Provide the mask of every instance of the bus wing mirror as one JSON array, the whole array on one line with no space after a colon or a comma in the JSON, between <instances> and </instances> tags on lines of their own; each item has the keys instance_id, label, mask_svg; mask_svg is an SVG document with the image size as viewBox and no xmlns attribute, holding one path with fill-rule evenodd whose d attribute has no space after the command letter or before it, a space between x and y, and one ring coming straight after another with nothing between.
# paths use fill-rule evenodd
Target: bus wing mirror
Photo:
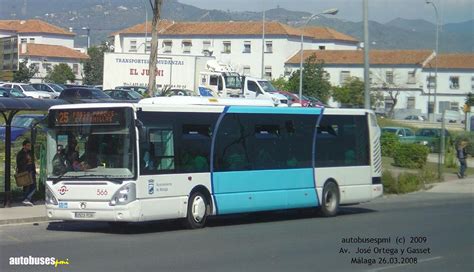
<instances>
[{"instance_id":1,"label":"bus wing mirror","mask_svg":"<svg viewBox=\"0 0 474 272\"><path fill-rule=\"evenodd\" d=\"M146 135L146 130L143 124L140 120L135 120L135 126L136 126L138 130L139 140L142 141L145 139Z\"/></svg>"}]
</instances>

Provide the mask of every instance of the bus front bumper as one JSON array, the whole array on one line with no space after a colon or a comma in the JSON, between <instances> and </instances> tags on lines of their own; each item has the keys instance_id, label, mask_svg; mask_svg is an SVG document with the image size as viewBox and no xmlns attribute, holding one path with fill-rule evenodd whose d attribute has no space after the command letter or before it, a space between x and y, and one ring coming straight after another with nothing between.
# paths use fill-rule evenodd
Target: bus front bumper
<instances>
[{"instance_id":1,"label":"bus front bumper","mask_svg":"<svg viewBox=\"0 0 474 272\"><path fill-rule=\"evenodd\" d=\"M136 222L140 221L140 208L139 201L136 200L126 205L109 206L109 202L78 201L60 201L58 205L54 205L46 204L46 212L49 219L54 220L68 220L91 221L128 222Z\"/></svg>"}]
</instances>

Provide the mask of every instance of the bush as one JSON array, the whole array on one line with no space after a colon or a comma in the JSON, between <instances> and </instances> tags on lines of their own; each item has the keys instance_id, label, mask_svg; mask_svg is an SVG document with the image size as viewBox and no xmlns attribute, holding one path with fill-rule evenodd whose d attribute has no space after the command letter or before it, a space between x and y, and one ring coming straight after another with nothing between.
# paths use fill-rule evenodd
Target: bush
<instances>
[{"instance_id":1,"label":"bush","mask_svg":"<svg viewBox=\"0 0 474 272\"><path fill-rule=\"evenodd\" d=\"M398 193L406 193L415 191L421 188L422 183L419 176L417 174L409 173L403 173L399 175L398 180Z\"/></svg>"},{"instance_id":2,"label":"bush","mask_svg":"<svg viewBox=\"0 0 474 272\"><path fill-rule=\"evenodd\" d=\"M455 147L452 145L448 145L445 150L444 165L445 167L450 168L457 168L457 156Z\"/></svg>"},{"instance_id":3,"label":"bush","mask_svg":"<svg viewBox=\"0 0 474 272\"><path fill-rule=\"evenodd\" d=\"M393 176L391 171L385 170L384 170L381 177L383 186L384 193L394 194L398 193L398 183L397 179Z\"/></svg>"},{"instance_id":4,"label":"bush","mask_svg":"<svg viewBox=\"0 0 474 272\"><path fill-rule=\"evenodd\" d=\"M400 144L395 150L393 155L394 161L394 165L396 166L408 168L420 168L420 169L424 167L427 161L427 157L429 152L428 148L419 144Z\"/></svg>"},{"instance_id":5,"label":"bush","mask_svg":"<svg viewBox=\"0 0 474 272\"><path fill-rule=\"evenodd\" d=\"M400 145L400 142L398 136L394 134L390 133L383 133L380 139L382 152L382 156L393 157L394 154Z\"/></svg>"},{"instance_id":6,"label":"bush","mask_svg":"<svg viewBox=\"0 0 474 272\"><path fill-rule=\"evenodd\" d=\"M420 183L423 184L427 184L435 182L438 182L438 171L436 168L430 167L432 168L426 167L424 167L419 173ZM443 177L440 178L443 179Z\"/></svg>"}]
</instances>

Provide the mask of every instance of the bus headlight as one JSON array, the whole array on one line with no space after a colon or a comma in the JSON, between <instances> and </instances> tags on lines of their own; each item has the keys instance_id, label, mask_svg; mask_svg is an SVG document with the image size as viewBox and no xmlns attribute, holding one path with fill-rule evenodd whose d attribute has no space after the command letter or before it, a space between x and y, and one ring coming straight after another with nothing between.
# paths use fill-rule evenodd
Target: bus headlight
<instances>
[{"instance_id":1,"label":"bus headlight","mask_svg":"<svg viewBox=\"0 0 474 272\"><path fill-rule=\"evenodd\" d=\"M112 197L110 202L109 203L110 206L123 205L127 204L135 200L136 198L136 187L135 183L129 183L125 185L124 185L118 189L114 195Z\"/></svg>"},{"instance_id":2,"label":"bus headlight","mask_svg":"<svg viewBox=\"0 0 474 272\"><path fill-rule=\"evenodd\" d=\"M49 187L50 186L46 186L45 198L46 204L54 205L58 205L58 202L54 195Z\"/></svg>"}]
</instances>

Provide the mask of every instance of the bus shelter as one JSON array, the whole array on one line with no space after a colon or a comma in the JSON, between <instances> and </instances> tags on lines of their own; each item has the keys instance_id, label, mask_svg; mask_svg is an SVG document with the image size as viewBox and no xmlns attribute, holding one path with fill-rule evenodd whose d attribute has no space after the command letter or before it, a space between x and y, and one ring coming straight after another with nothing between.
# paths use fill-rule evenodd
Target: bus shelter
<instances>
[{"instance_id":1,"label":"bus shelter","mask_svg":"<svg viewBox=\"0 0 474 272\"><path fill-rule=\"evenodd\" d=\"M67 104L69 103L61 99L46 99L24 98L14 98L0 97L0 112L4 119L5 123L5 156L4 189L5 193L4 200L4 206L9 207L11 203L11 124L14 117L19 111L47 111L51 106L63 104Z\"/></svg>"}]
</instances>

